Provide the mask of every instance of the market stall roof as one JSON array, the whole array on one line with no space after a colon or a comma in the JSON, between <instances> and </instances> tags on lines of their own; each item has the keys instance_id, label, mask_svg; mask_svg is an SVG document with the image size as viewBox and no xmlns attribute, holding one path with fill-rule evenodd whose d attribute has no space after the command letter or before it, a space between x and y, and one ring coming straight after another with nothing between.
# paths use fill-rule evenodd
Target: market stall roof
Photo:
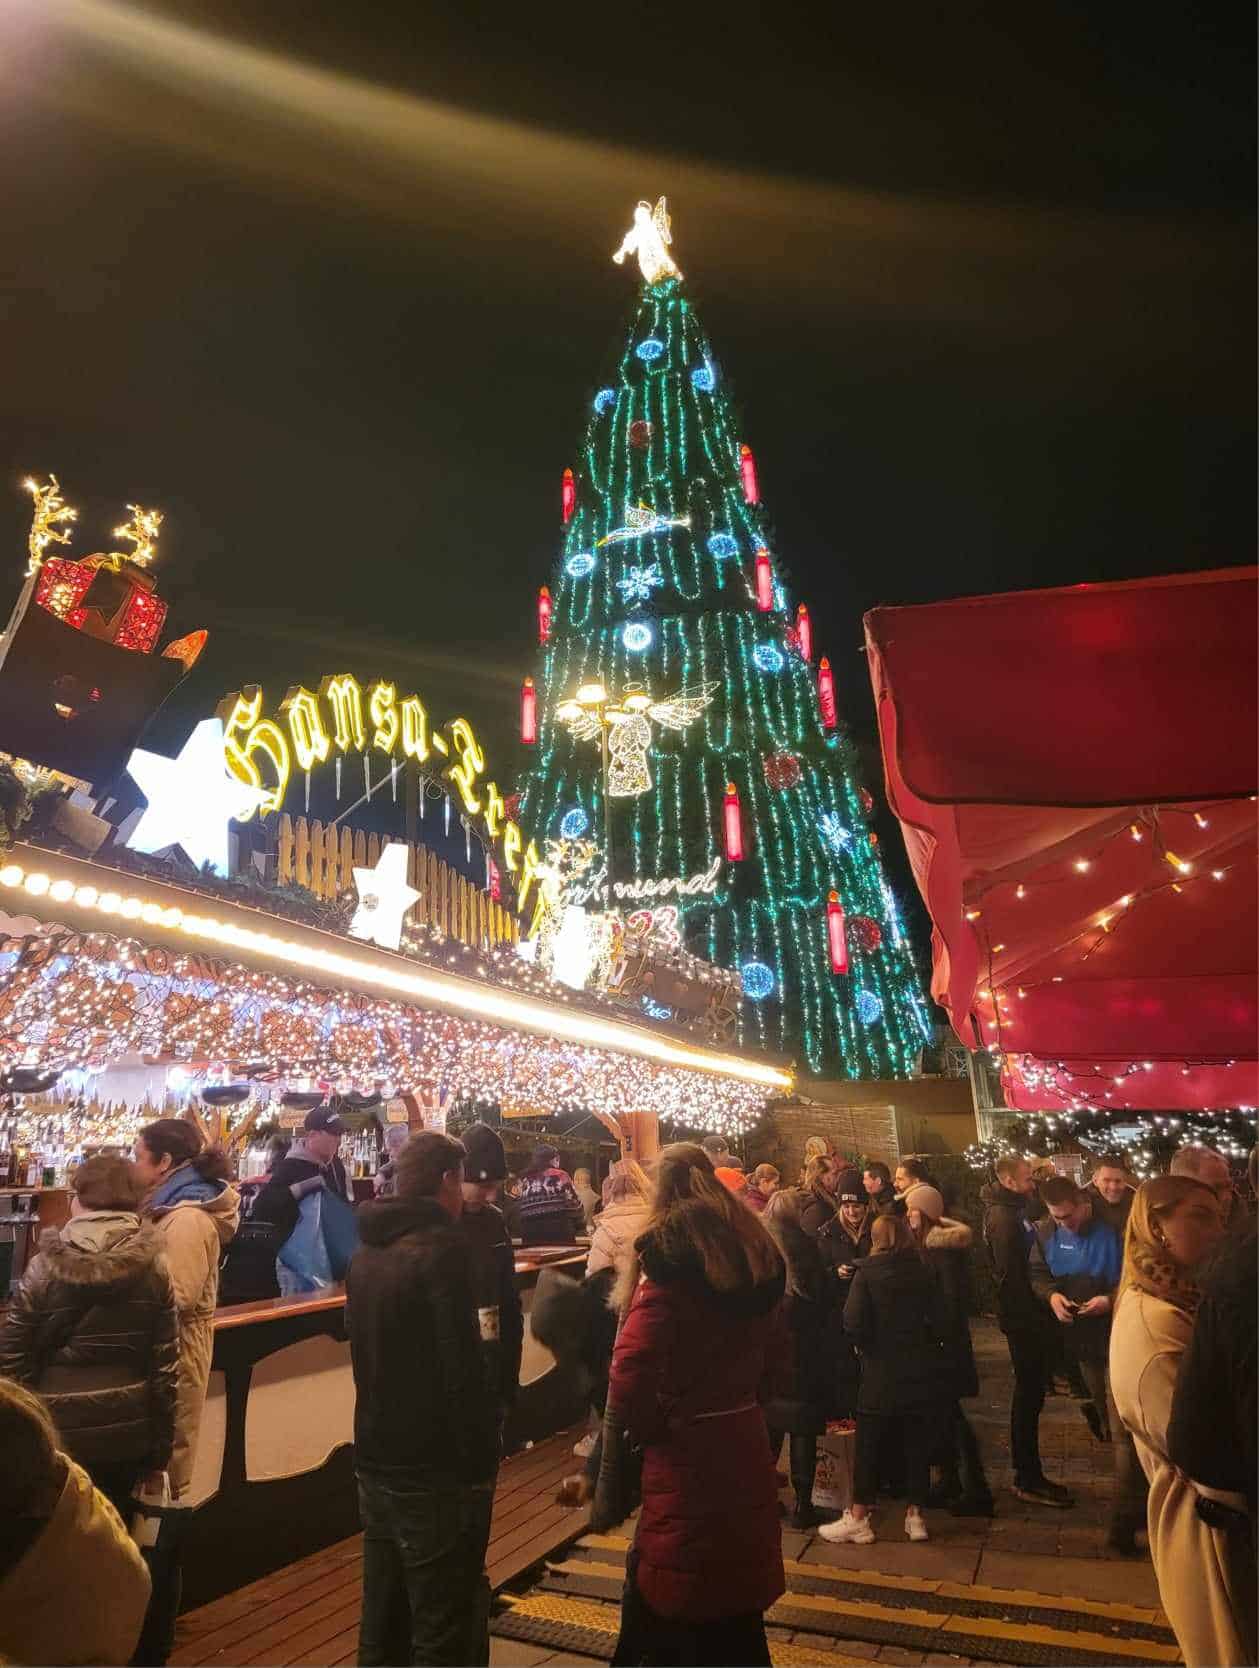
<instances>
[{"instance_id":1,"label":"market stall roof","mask_svg":"<svg viewBox=\"0 0 1259 1668\"><path fill-rule=\"evenodd\" d=\"M984 597L920 607L876 609L865 620L890 807L901 821L914 874L933 921L933 991L963 1042L1002 1051L1007 1100L1017 1110L1079 1106L1184 1109L1259 1103L1256 901L1256 567Z\"/></svg>"},{"instance_id":2,"label":"market stall roof","mask_svg":"<svg viewBox=\"0 0 1259 1668\"><path fill-rule=\"evenodd\" d=\"M731 1127L753 1120L768 1097L791 1091L791 1071L761 1056L707 1046L640 1024L470 977L231 901L73 856L17 843L0 864L0 1054L23 1064L80 1065L97 1056L134 1050L178 1058L180 1049L243 1063L280 1058L323 1062L319 1075L431 1085L458 1098L492 1099L538 1110L654 1110L680 1121Z\"/></svg>"}]
</instances>

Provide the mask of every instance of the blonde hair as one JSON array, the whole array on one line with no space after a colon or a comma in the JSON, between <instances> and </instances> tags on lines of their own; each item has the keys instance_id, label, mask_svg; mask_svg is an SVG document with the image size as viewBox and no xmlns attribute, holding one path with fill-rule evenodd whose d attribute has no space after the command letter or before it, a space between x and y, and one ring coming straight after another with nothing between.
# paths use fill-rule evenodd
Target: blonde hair
<instances>
[{"instance_id":1,"label":"blonde hair","mask_svg":"<svg viewBox=\"0 0 1259 1668\"><path fill-rule=\"evenodd\" d=\"M822 1177L828 1175L838 1162L825 1153L811 1155L806 1161L803 1174L802 1186L811 1190Z\"/></svg>"},{"instance_id":2,"label":"blonde hair","mask_svg":"<svg viewBox=\"0 0 1259 1668\"><path fill-rule=\"evenodd\" d=\"M751 1181L759 1187L767 1182L780 1180L780 1173L776 1167L767 1163L762 1163L757 1165L752 1174Z\"/></svg>"},{"instance_id":3,"label":"blonde hair","mask_svg":"<svg viewBox=\"0 0 1259 1668\"><path fill-rule=\"evenodd\" d=\"M645 1202L650 1200L652 1191L651 1179L641 1164L632 1157L626 1157L613 1165L608 1178L607 1203L640 1196Z\"/></svg>"},{"instance_id":4,"label":"blonde hair","mask_svg":"<svg viewBox=\"0 0 1259 1668\"><path fill-rule=\"evenodd\" d=\"M1201 1297L1198 1286L1191 1276L1174 1261L1162 1236L1156 1230L1161 1219L1173 1212L1189 1199L1204 1196L1218 1210L1219 1202L1212 1188L1204 1182L1182 1175L1163 1175L1146 1182L1135 1193L1125 1232L1119 1298L1131 1287L1155 1296L1192 1313Z\"/></svg>"},{"instance_id":5,"label":"blonde hair","mask_svg":"<svg viewBox=\"0 0 1259 1668\"><path fill-rule=\"evenodd\" d=\"M670 1261L697 1261L708 1284L718 1291L733 1291L749 1283L760 1284L782 1273L782 1258L759 1218L719 1182L709 1156L695 1143L675 1143L661 1150L656 1162L656 1180L650 1219L644 1237L650 1234Z\"/></svg>"},{"instance_id":6,"label":"blonde hair","mask_svg":"<svg viewBox=\"0 0 1259 1668\"><path fill-rule=\"evenodd\" d=\"M872 1254L886 1254L915 1248L915 1241L905 1218L898 1214L886 1213L876 1217L871 1227L871 1244Z\"/></svg>"}]
</instances>

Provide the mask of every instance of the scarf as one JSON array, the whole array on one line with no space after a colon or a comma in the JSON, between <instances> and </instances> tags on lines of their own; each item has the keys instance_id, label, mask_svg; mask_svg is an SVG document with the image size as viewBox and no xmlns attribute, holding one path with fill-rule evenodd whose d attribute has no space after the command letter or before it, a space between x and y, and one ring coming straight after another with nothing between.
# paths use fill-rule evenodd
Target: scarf
<instances>
[{"instance_id":1,"label":"scarf","mask_svg":"<svg viewBox=\"0 0 1259 1668\"><path fill-rule=\"evenodd\" d=\"M1165 1249L1157 1243L1134 1234L1130 1230L1126 1247L1121 1290L1131 1287L1164 1301L1190 1315L1194 1314L1201 1300L1201 1291L1194 1281L1166 1256Z\"/></svg>"},{"instance_id":2,"label":"scarf","mask_svg":"<svg viewBox=\"0 0 1259 1668\"><path fill-rule=\"evenodd\" d=\"M189 1162L173 1170L152 1190L144 1205L146 1213L153 1214L173 1208L177 1204L190 1201L203 1202L216 1198L224 1189L224 1183L203 1178Z\"/></svg>"}]
</instances>

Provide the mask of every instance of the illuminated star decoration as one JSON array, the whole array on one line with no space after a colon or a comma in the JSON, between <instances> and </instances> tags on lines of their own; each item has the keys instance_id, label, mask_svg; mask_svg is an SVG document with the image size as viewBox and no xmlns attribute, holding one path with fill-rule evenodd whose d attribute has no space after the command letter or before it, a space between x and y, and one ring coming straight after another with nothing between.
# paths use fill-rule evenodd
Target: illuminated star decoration
<instances>
[{"instance_id":1,"label":"illuminated star decoration","mask_svg":"<svg viewBox=\"0 0 1259 1668\"><path fill-rule=\"evenodd\" d=\"M390 949L399 949L403 917L422 894L407 883L407 851L405 845L394 843L384 847L374 868L355 867L353 871L359 902L348 929L350 935Z\"/></svg>"},{"instance_id":2,"label":"illuminated star decoration","mask_svg":"<svg viewBox=\"0 0 1259 1668\"><path fill-rule=\"evenodd\" d=\"M220 875L228 874L228 822L252 814L267 797L265 791L242 782L228 771L224 758L223 727L219 718L207 718L196 725L175 759L141 749L133 750L126 768L145 796L148 805L127 842L129 848L150 855L177 843L195 865L210 865Z\"/></svg>"},{"instance_id":3,"label":"illuminated star decoration","mask_svg":"<svg viewBox=\"0 0 1259 1668\"><path fill-rule=\"evenodd\" d=\"M644 566L632 566L628 569L625 577L615 583L626 603L647 600L651 592L663 584L663 576L659 562Z\"/></svg>"},{"instance_id":4,"label":"illuminated star decoration","mask_svg":"<svg viewBox=\"0 0 1259 1668\"><path fill-rule=\"evenodd\" d=\"M638 506L627 505L625 512L625 525L610 532L596 543L597 548L666 531L675 527L690 527L690 515L672 518L661 515L641 501Z\"/></svg>"}]
</instances>

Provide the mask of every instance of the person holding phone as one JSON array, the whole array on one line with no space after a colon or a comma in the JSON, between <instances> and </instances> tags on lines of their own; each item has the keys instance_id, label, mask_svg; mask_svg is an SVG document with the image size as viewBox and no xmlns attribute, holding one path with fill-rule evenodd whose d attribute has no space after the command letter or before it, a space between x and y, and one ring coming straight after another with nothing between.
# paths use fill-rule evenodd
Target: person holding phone
<instances>
[{"instance_id":1,"label":"person holding phone","mask_svg":"<svg viewBox=\"0 0 1259 1668\"><path fill-rule=\"evenodd\" d=\"M1090 1399L1083 1404L1084 1416L1094 1437L1103 1443L1110 1440L1107 1385L1107 1363L1113 1298L1119 1283L1122 1261L1118 1235L1095 1215L1087 1196L1071 1178L1056 1176L1042 1184L1041 1195L1050 1215L1038 1226L1031 1250L1029 1270L1033 1291L1046 1303L1055 1321L1062 1327L1068 1358L1078 1367Z\"/></svg>"}]
</instances>

